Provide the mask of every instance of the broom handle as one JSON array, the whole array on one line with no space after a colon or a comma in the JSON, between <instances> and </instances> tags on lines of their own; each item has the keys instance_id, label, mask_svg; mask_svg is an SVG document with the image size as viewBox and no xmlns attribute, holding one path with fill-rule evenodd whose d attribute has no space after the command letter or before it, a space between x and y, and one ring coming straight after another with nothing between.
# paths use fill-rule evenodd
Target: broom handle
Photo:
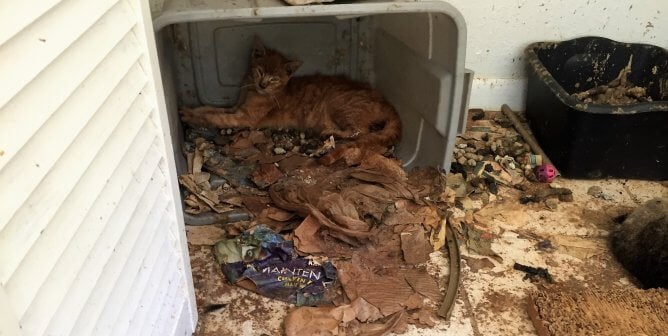
<instances>
[{"instance_id":1,"label":"broom handle","mask_svg":"<svg viewBox=\"0 0 668 336\"><path fill-rule=\"evenodd\" d=\"M542 156L543 162L551 164L554 166L551 161L539 145L535 139L526 129L519 120L515 114L510 108L507 104L502 104L501 110L512 123L515 128L518 132L529 145L534 153L536 153Z\"/></svg>"}]
</instances>

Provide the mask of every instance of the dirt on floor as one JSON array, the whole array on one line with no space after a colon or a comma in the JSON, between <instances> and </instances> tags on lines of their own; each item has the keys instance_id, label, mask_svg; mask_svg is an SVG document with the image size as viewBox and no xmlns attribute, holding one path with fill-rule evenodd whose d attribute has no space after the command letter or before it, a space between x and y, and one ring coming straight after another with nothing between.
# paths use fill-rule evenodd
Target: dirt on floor
<instances>
[{"instance_id":1,"label":"dirt on floor","mask_svg":"<svg viewBox=\"0 0 668 336\"><path fill-rule=\"evenodd\" d=\"M440 195L453 200L437 204L437 218L444 218L452 225L459 240L462 257L461 282L452 315L449 320L403 308L412 322L397 330L391 313L383 321L396 332L407 335L535 335L536 331L527 313L528 294L559 287L571 290L620 290L637 287L634 281L611 256L607 241L608 234L624 215L643 202L657 196L668 196L668 188L659 182L608 179L587 181L558 178L549 184L537 182L527 157L533 154L500 113L477 111L469 114L468 132L457 140L454 171L446 176ZM187 231L199 316L197 335L284 335L286 317L297 308L292 304L264 297L229 283L213 255L213 245L221 239L234 236L253 227L255 221L243 221L232 224L218 224L210 226L188 226ZM189 187L198 195L189 205L190 213L219 208L221 213L238 208L246 209L281 232L290 232L304 222L299 214L292 216L278 210L265 210L270 198L268 194L247 192L248 181L244 177L251 175L251 186L275 184L279 178L272 175L272 169L261 167L255 170L238 171L239 179L217 189L216 184L193 181ZM437 251L420 249L405 250L411 245L407 240L401 249L402 233L417 227L412 225L398 226L398 240L388 251L398 255L400 264L430 274L439 287L439 296L444 292L450 263L442 246ZM308 137L291 134L292 158L278 169L298 169L310 155L320 155L326 144L322 142L304 147ZM364 290L366 300L390 310L402 292L386 290L394 284L382 282ZM273 166L277 148L288 149L290 144L266 147L271 153L264 155L241 143L245 155L258 155ZM551 275L552 282L516 269L516 264L543 270ZM223 129L223 137L237 141L253 136L279 142L272 134L237 136ZM191 150L190 167L199 165L195 150ZM407 291L397 307L412 304ZM212 157L212 151L203 146L199 151ZM350 305L352 300L344 300L341 305ZM566 198L563 194L562 189L571 191ZM428 295L421 294L428 306ZM206 190L217 190L214 196ZM403 272L401 267L390 272ZM432 248L435 241L427 239Z\"/></svg>"}]
</instances>

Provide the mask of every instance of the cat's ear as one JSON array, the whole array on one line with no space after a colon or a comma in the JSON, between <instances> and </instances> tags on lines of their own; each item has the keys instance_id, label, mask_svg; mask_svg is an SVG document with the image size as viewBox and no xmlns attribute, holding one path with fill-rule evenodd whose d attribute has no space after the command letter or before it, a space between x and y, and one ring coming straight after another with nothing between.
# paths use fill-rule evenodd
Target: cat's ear
<instances>
[{"instance_id":1,"label":"cat's ear","mask_svg":"<svg viewBox=\"0 0 668 336\"><path fill-rule=\"evenodd\" d=\"M266 54L266 49L262 42L261 41L257 36L255 36L254 41L252 55L253 58L257 58L264 57Z\"/></svg>"},{"instance_id":2,"label":"cat's ear","mask_svg":"<svg viewBox=\"0 0 668 336\"><path fill-rule=\"evenodd\" d=\"M302 61L290 61L284 64L285 68L285 69L289 75L291 75L302 65Z\"/></svg>"}]
</instances>

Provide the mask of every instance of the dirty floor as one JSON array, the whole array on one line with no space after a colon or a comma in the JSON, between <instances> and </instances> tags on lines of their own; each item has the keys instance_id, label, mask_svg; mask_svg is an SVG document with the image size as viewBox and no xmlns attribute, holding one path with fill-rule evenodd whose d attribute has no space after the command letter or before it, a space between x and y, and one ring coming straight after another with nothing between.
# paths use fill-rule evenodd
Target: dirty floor
<instances>
[{"instance_id":1,"label":"dirty floor","mask_svg":"<svg viewBox=\"0 0 668 336\"><path fill-rule=\"evenodd\" d=\"M544 281L525 280L525 273L513 269L515 263L548 269L555 282L574 289L589 288L611 289L635 287L633 281L612 258L605 239L618 216L628 213L632 208L653 197L668 196L668 188L665 183L614 179L591 181L557 178L553 183L555 187L570 188L573 193L574 202L561 202L548 208L544 202L519 204L521 190L505 187L500 188L494 200L487 202L472 200L466 202L463 209L453 207L450 220L463 221L491 235L491 248L495 256L483 256L469 250L464 242L460 242L462 257L462 278L453 314L449 321L440 320L434 328L422 329L410 325L407 335L535 335L535 330L526 312L528 294L547 285ZM293 307L285 303L269 299L228 284L212 253L211 247L220 231L212 228L210 232L199 230L196 235L189 231L189 245L199 316L197 335L282 335L282 320ZM433 252L428 267L434 269L441 279L447 275L448 261L441 252ZM599 186L603 192L596 197L587 193L591 186Z\"/></svg>"}]
</instances>

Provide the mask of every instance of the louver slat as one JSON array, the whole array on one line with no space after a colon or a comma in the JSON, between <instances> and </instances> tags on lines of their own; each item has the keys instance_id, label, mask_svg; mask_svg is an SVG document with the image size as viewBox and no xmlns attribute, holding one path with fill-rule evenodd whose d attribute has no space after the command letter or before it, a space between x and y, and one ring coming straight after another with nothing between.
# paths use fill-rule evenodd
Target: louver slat
<instances>
[{"instance_id":1,"label":"louver slat","mask_svg":"<svg viewBox=\"0 0 668 336\"><path fill-rule=\"evenodd\" d=\"M168 334L191 335L196 320L193 291L176 183L176 172L164 100L155 94L162 91L148 2L139 0L43 0L38 3L21 1L0 1L0 171L0 330L0 334L47 335Z\"/></svg>"},{"instance_id":2,"label":"louver slat","mask_svg":"<svg viewBox=\"0 0 668 336\"><path fill-rule=\"evenodd\" d=\"M65 101L99 65L102 61L119 57L119 53L126 52L134 46L136 52L140 51L134 35L128 34L135 23L124 18L123 6L116 6L108 12L88 31L70 46L4 106L0 110L0 125L12 129L12 133L0 133L0 141L3 145L4 155L0 157L0 169L7 163L39 128Z\"/></svg>"}]
</instances>

